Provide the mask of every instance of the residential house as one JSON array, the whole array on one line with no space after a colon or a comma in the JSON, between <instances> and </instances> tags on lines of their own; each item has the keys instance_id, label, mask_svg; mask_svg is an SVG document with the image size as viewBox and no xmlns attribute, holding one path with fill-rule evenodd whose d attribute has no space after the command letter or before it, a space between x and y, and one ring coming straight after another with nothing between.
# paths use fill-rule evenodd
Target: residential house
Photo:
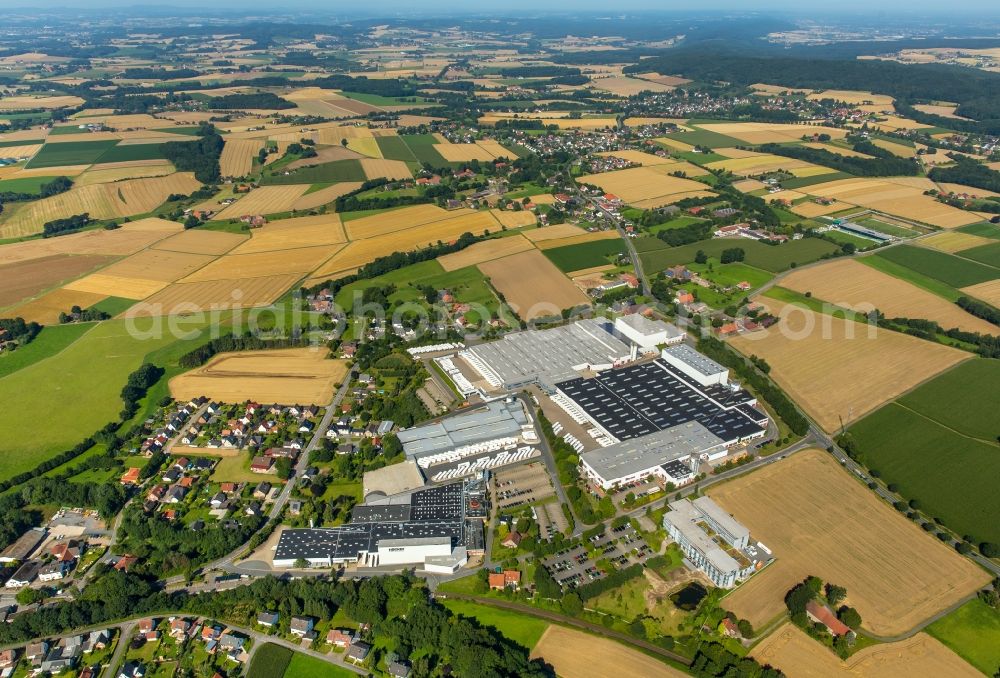
<instances>
[{"instance_id":1,"label":"residential house","mask_svg":"<svg viewBox=\"0 0 1000 678\"><path fill-rule=\"evenodd\" d=\"M507 548L517 548L521 542L522 538L521 534L516 531L512 531L501 541L501 545Z\"/></svg>"},{"instance_id":2,"label":"residential house","mask_svg":"<svg viewBox=\"0 0 1000 678\"><path fill-rule=\"evenodd\" d=\"M272 488L271 482L263 481L254 489L253 496L256 499L262 500L266 499Z\"/></svg>"},{"instance_id":3,"label":"residential house","mask_svg":"<svg viewBox=\"0 0 1000 678\"><path fill-rule=\"evenodd\" d=\"M260 504L257 502L252 502L245 508L245 514L248 516L259 516L263 513Z\"/></svg>"},{"instance_id":4,"label":"residential house","mask_svg":"<svg viewBox=\"0 0 1000 678\"><path fill-rule=\"evenodd\" d=\"M128 661L123 666L117 675L117 678L143 678L146 673L146 668L141 662L135 661Z\"/></svg>"},{"instance_id":5,"label":"residential house","mask_svg":"<svg viewBox=\"0 0 1000 678\"><path fill-rule=\"evenodd\" d=\"M11 577L7 580L5 584L7 588L22 588L27 586L37 578L42 564L38 561L27 561L21 565Z\"/></svg>"},{"instance_id":6,"label":"residential house","mask_svg":"<svg viewBox=\"0 0 1000 678\"><path fill-rule=\"evenodd\" d=\"M131 467L120 477L120 483L127 486L134 485L139 481L141 469L138 467Z\"/></svg>"},{"instance_id":7,"label":"residential house","mask_svg":"<svg viewBox=\"0 0 1000 678\"><path fill-rule=\"evenodd\" d=\"M393 661L388 663L386 669L389 675L395 678L408 678L410 674L410 666L408 663L401 661Z\"/></svg>"},{"instance_id":8,"label":"residential house","mask_svg":"<svg viewBox=\"0 0 1000 678\"><path fill-rule=\"evenodd\" d=\"M305 637L312 634L315 623L315 621L312 617L302 616L293 616L290 623L290 629L291 633L300 637Z\"/></svg>"},{"instance_id":9,"label":"residential house","mask_svg":"<svg viewBox=\"0 0 1000 678\"><path fill-rule=\"evenodd\" d=\"M257 615L257 625L263 626L267 628L271 628L277 625L279 620L279 612L262 612Z\"/></svg>"},{"instance_id":10,"label":"residential house","mask_svg":"<svg viewBox=\"0 0 1000 678\"><path fill-rule=\"evenodd\" d=\"M132 566L138 561L137 557L125 554L118 559L113 567L117 571L123 571L127 573Z\"/></svg>"},{"instance_id":11,"label":"residential house","mask_svg":"<svg viewBox=\"0 0 1000 678\"><path fill-rule=\"evenodd\" d=\"M369 643L362 641L357 641L352 643L345 654L345 658L353 663L357 664L363 662L367 657L370 652L372 647Z\"/></svg>"},{"instance_id":12,"label":"residential house","mask_svg":"<svg viewBox=\"0 0 1000 678\"><path fill-rule=\"evenodd\" d=\"M181 503L187 494L189 490L179 484L177 484L170 487L165 494L163 498L163 503L174 504Z\"/></svg>"},{"instance_id":13,"label":"residential house","mask_svg":"<svg viewBox=\"0 0 1000 678\"><path fill-rule=\"evenodd\" d=\"M63 579L69 572L71 568L69 563L60 561L53 561L41 567L38 573L38 579L42 582L48 582Z\"/></svg>"},{"instance_id":14,"label":"residential house","mask_svg":"<svg viewBox=\"0 0 1000 678\"><path fill-rule=\"evenodd\" d=\"M0 651L0 670L11 668L14 666L18 659L18 650L14 649L10 649L6 650Z\"/></svg>"},{"instance_id":15,"label":"residential house","mask_svg":"<svg viewBox=\"0 0 1000 678\"><path fill-rule=\"evenodd\" d=\"M335 629L330 630L327 635L326 642L335 647L346 649L358 638L356 632L350 629Z\"/></svg>"},{"instance_id":16,"label":"residential house","mask_svg":"<svg viewBox=\"0 0 1000 678\"><path fill-rule=\"evenodd\" d=\"M505 570L499 573L493 572L489 573L489 588L492 590L500 590L509 589L518 590L521 577L521 573L517 570Z\"/></svg>"},{"instance_id":17,"label":"residential house","mask_svg":"<svg viewBox=\"0 0 1000 678\"><path fill-rule=\"evenodd\" d=\"M111 640L111 633L107 628L101 630L93 631L86 635L85 639L81 646L84 653L89 653L106 649Z\"/></svg>"},{"instance_id":18,"label":"residential house","mask_svg":"<svg viewBox=\"0 0 1000 678\"><path fill-rule=\"evenodd\" d=\"M178 618L171 621L169 635L178 640L183 640L187 635L191 628L191 622L185 619Z\"/></svg>"},{"instance_id":19,"label":"residential house","mask_svg":"<svg viewBox=\"0 0 1000 678\"><path fill-rule=\"evenodd\" d=\"M264 474L272 472L273 459L265 456L256 456L252 461L250 467L251 472Z\"/></svg>"},{"instance_id":20,"label":"residential house","mask_svg":"<svg viewBox=\"0 0 1000 678\"><path fill-rule=\"evenodd\" d=\"M37 641L39 642L29 643L25 649L25 658L34 665L40 664L41 662L48 653L50 645L47 641Z\"/></svg>"},{"instance_id":21,"label":"residential house","mask_svg":"<svg viewBox=\"0 0 1000 678\"><path fill-rule=\"evenodd\" d=\"M806 605L806 613L809 618L815 622L822 624L835 636L846 636L852 641L856 635L853 630L838 619L829 607L811 599Z\"/></svg>"},{"instance_id":22,"label":"residential house","mask_svg":"<svg viewBox=\"0 0 1000 678\"><path fill-rule=\"evenodd\" d=\"M167 489L166 485L155 485L147 494L147 501L158 502L162 501Z\"/></svg>"}]
</instances>

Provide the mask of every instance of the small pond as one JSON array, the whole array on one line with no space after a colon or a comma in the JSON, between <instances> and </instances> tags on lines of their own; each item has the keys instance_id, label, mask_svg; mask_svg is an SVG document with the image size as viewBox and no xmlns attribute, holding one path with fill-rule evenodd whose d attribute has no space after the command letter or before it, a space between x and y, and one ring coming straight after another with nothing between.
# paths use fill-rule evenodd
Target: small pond
<instances>
[{"instance_id":1,"label":"small pond","mask_svg":"<svg viewBox=\"0 0 1000 678\"><path fill-rule=\"evenodd\" d=\"M670 598L676 607L685 611L691 611L695 610L708 593L705 587L700 584L695 582L691 582L682 589L672 594Z\"/></svg>"}]
</instances>

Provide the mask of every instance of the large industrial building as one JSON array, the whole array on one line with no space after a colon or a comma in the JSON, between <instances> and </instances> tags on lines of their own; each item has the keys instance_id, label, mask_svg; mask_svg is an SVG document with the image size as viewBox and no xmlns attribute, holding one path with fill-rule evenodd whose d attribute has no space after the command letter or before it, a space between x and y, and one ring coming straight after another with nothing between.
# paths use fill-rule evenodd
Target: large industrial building
<instances>
[{"instance_id":1,"label":"large industrial building","mask_svg":"<svg viewBox=\"0 0 1000 678\"><path fill-rule=\"evenodd\" d=\"M553 392L556 383L577 376L584 371L599 372L628 362L633 356L632 348L611 333L609 324L600 319L584 319L566 325L544 330L531 330L507 334L498 341L473 346L459 353L459 357L472 368L495 390L513 390L535 383L547 392Z\"/></svg>"},{"instance_id":2,"label":"large industrial building","mask_svg":"<svg viewBox=\"0 0 1000 678\"><path fill-rule=\"evenodd\" d=\"M493 401L473 410L444 418L438 421L401 431L397 434L408 460L413 461L431 481L449 480L538 456L540 452L534 447L539 441L538 435L521 401L515 397L500 401Z\"/></svg>"},{"instance_id":3,"label":"large industrial building","mask_svg":"<svg viewBox=\"0 0 1000 678\"><path fill-rule=\"evenodd\" d=\"M651 319L639 313L629 314L615 320L614 329L632 343L644 351L658 351L657 347L663 345L672 346L683 342L685 334L682 330L673 325L657 319Z\"/></svg>"},{"instance_id":4,"label":"large industrial building","mask_svg":"<svg viewBox=\"0 0 1000 678\"><path fill-rule=\"evenodd\" d=\"M486 479L478 478L373 500L353 509L351 522L337 527L290 529L282 531L273 559L275 568L292 568L300 561L305 561L309 567L330 567L336 564L354 565L364 568L414 566L429 572L453 573L466 564L468 556L484 552L483 523L487 516Z\"/></svg>"},{"instance_id":5,"label":"large industrial building","mask_svg":"<svg viewBox=\"0 0 1000 678\"><path fill-rule=\"evenodd\" d=\"M577 421L589 424L600 433L600 438L614 444L580 455L582 470L595 488L604 491L646 478L681 486L691 479L701 461L712 461L723 457L734 446L766 435L767 416L755 408L756 400L753 395L728 382L728 371L707 358L684 345L664 349L662 358L604 372L592 378L578 378L559 383L555 400ZM675 349L687 349L678 356Z\"/></svg>"},{"instance_id":6,"label":"large industrial building","mask_svg":"<svg viewBox=\"0 0 1000 678\"><path fill-rule=\"evenodd\" d=\"M751 544L749 530L733 518L708 497L700 497L692 501L685 499L669 503L669 512L664 514L663 525L671 538L677 543L688 560L701 570L720 588L732 588L737 582L745 579L769 561L769 550L759 544Z\"/></svg>"}]
</instances>

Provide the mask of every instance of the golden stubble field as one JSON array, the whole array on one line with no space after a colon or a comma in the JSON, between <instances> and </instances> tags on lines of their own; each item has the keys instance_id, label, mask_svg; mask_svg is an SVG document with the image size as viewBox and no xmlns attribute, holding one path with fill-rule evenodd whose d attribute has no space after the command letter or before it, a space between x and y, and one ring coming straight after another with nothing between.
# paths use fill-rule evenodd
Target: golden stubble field
<instances>
[{"instance_id":1,"label":"golden stubble field","mask_svg":"<svg viewBox=\"0 0 1000 678\"><path fill-rule=\"evenodd\" d=\"M200 282L176 283L167 286L133 307L125 314L129 317L181 315L203 312L266 306L272 303L301 278L301 274L291 273L242 279L225 279Z\"/></svg>"},{"instance_id":2,"label":"golden stubble field","mask_svg":"<svg viewBox=\"0 0 1000 678\"><path fill-rule=\"evenodd\" d=\"M264 141L252 139L232 139L225 142L220 159L221 174L225 177L243 177L249 174L253 164L253 160L264 146Z\"/></svg>"},{"instance_id":3,"label":"golden stubble field","mask_svg":"<svg viewBox=\"0 0 1000 678\"><path fill-rule=\"evenodd\" d=\"M724 607L749 620L757 629L785 611L784 597L788 590L810 574L848 589L847 603L856 608L863 618L863 628L877 635L901 635L980 588L991 579L988 574L902 516L839 466L833 455L816 449L799 452L787 458L707 490L710 497L750 529L751 535L772 550L777 560L722 600Z\"/></svg>"},{"instance_id":4,"label":"golden stubble field","mask_svg":"<svg viewBox=\"0 0 1000 678\"><path fill-rule=\"evenodd\" d=\"M480 264L479 268L523 320L527 320L550 315L557 315L564 309L579 305L588 305L591 299L580 290L538 250L529 250Z\"/></svg>"},{"instance_id":5,"label":"golden stubble field","mask_svg":"<svg viewBox=\"0 0 1000 678\"><path fill-rule=\"evenodd\" d=\"M327 404L347 372L347 361L326 359L326 348L299 348L269 351L230 353L219 354L201 367L173 378L169 382L170 393L175 399L186 400L202 395L225 402L242 402L248 399L287 404Z\"/></svg>"},{"instance_id":6,"label":"golden stubble field","mask_svg":"<svg viewBox=\"0 0 1000 678\"><path fill-rule=\"evenodd\" d=\"M781 279L781 286L804 294L809 292L813 298L861 312L867 312L876 307L888 317L926 318L937 322L946 329L956 327L966 331L990 334L995 326L967 313L957 306L934 294L851 259L844 258L794 271Z\"/></svg>"},{"instance_id":7,"label":"golden stubble field","mask_svg":"<svg viewBox=\"0 0 1000 678\"><path fill-rule=\"evenodd\" d=\"M346 241L346 235L339 215L335 213L302 217L298 217L270 222L261 228L251 231L251 238L231 252L236 255L270 251L274 251L342 243Z\"/></svg>"},{"instance_id":8,"label":"golden stubble field","mask_svg":"<svg viewBox=\"0 0 1000 678\"><path fill-rule=\"evenodd\" d=\"M54 255L47 257L27 260L0 266L0 308L8 307L35 296L43 291L96 269L110 261L108 257L97 255Z\"/></svg>"},{"instance_id":9,"label":"golden stubble field","mask_svg":"<svg viewBox=\"0 0 1000 678\"><path fill-rule=\"evenodd\" d=\"M534 244L521 234L501 238L488 240L476 243L461 251L441 256L437 260L446 271L453 271L469 266L475 265L535 248Z\"/></svg>"},{"instance_id":10,"label":"golden stubble field","mask_svg":"<svg viewBox=\"0 0 1000 678\"><path fill-rule=\"evenodd\" d=\"M843 129L811 125L800 125L784 123L746 122L734 122L732 123L711 123L698 125L700 128L734 138L749 144L782 143L801 140L802 136L810 136L816 134L829 134L831 138L838 139L845 137L849 131Z\"/></svg>"},{"instance_id":11,"label":"golden stubble field","mask_svg":"<svg viewBox=\"0 0 1000 678\"><path fill-rule=\"evenodd\" d=\"M560 678L590 678L596 676L615 676L619 678L681 678L688 675L643 653L610 640L553 624L548 627L532 651L531 658L540 658L553 667Z\"/></svg>"},{"instance_id":12,"label":"golden stubble field","mask_svg":"<svg viewBox=\"0 0 1000 678\"><path fill-rule=\"evenodd\" d=\"M972 296L987 302L995 306L1000 306L1000 279L989 281L960 289L962 291Z\"/></svg>"},{"instance_id":13,"label":"golden stubble field","mask_svg":"<svg viewBox=\"0 0 1000 678\"><path fill-rule=\"evenodd\" d=\"M232 218L238 218L245 215L264 215L290 211L295 203L309 188L309 184L289 184L291 185L265 186L253 190L215 215L214 219L224 220Z\"/></svg>"},{"instance_id":14,"label":"golden stubble field","mask_svg":"<svg viewBox=\"0 0 1000 678\"><path fill-rule=\"evenodd\" d=\"M694 193L707 193L708 185L693 180L666 175L662 172L671 165L659 165L654 167L641 167L596 174L584 175L577 180L581 183L596 185L606 192L620 197L624 202L632 204L645 204L657 201L661 204L671 203L671 198L679 199Z\"/></svg>"},{"instance_id":15,"label":"golden stubble field","mask_svg":"<svg viewBox=\"0 0 1000 678\"><path fill-rule=\"evenodd\" d=\"M186 172L160 177L133 179L124 181L75 187L64 193L30 203L19 209L0 226L0 238L21 237L41 232L44 222L87 212L92 218L105 219L134 215L148 212L162 204L170 194L189 194L202 185Z\"/></svg>"},{"instance_id":16,"label":"golden stubble field","mask_svg":"<svg viewBox=\"0 0 1000 678\"><path fill-rule=\"evenodd\" d=\"M786 676L809 678L846 678L854 676L869 678L896 678L903 676L910 678L983 678L980 673L939 641L925 633L919 633L905 640L864 648L843 662L829 650L788 622L780 627L753 649L750 654L761 663L770 665L783 671Z\"/></svg>"},{"instance_id":17,"label":"golden stubble field","mask_svg":"<svg viewBox=\"0 0 1000 678\"><path fill-rule=\"evenodd\" d=\"M834 432L843 424L849 424L926 380L973 356L969 353L907 335L813 312L805 307L783 303L759 296L757 300L782 320L767 330L733 337L728 342L743 354L763 357L771 366L770 376L827 432Z\"/></svg>"}]
</instances>

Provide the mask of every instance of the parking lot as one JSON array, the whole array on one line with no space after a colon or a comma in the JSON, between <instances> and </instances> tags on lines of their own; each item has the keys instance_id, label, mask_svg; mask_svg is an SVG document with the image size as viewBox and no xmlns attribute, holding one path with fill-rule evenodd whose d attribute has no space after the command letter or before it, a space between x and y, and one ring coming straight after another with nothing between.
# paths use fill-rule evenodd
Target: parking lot
<instances>
[{"instance_id":1,"label":"parking lot","mask_svg":"<svg viewBox=\"0 0 1000 678\"><path fill-rule=\"evenodd\" d=\"M494 502L498 509L503 510L515 508L544 501L555 494L547 471L544 465L538 462L507 468L495 472L492 477Z\"/></svg>"},{"instance_id":2,"label":"parking lot","mask_svg":"<svg viewBox=\"0 0 1000 678\"><path fill-rule=\"evenodd\" d=\"M655 554L638 533L628 524L618 528L609 529L602 534L591 538L590 542L597 551L596 557L592 560L585 545L581 545L564 550L543 560L543 564L564 589L577 587L601 579L606 575L597 568L597 561L606 559L618 570L636 563L643 564Z\"/></svg>"},{"instance_id":3,"label":"parking lot","mask_svg":"<svg viewBox=\"0 0 1000 678\"><path fill-rule=\"evenodd\" d=\"M551 541L556 532L566 533L569 527L567 519L559 503L553 502L546 504L538 505L534 507L535 517L539 527L539 535L548 541Z\"/></svg>"}]
</instances>

